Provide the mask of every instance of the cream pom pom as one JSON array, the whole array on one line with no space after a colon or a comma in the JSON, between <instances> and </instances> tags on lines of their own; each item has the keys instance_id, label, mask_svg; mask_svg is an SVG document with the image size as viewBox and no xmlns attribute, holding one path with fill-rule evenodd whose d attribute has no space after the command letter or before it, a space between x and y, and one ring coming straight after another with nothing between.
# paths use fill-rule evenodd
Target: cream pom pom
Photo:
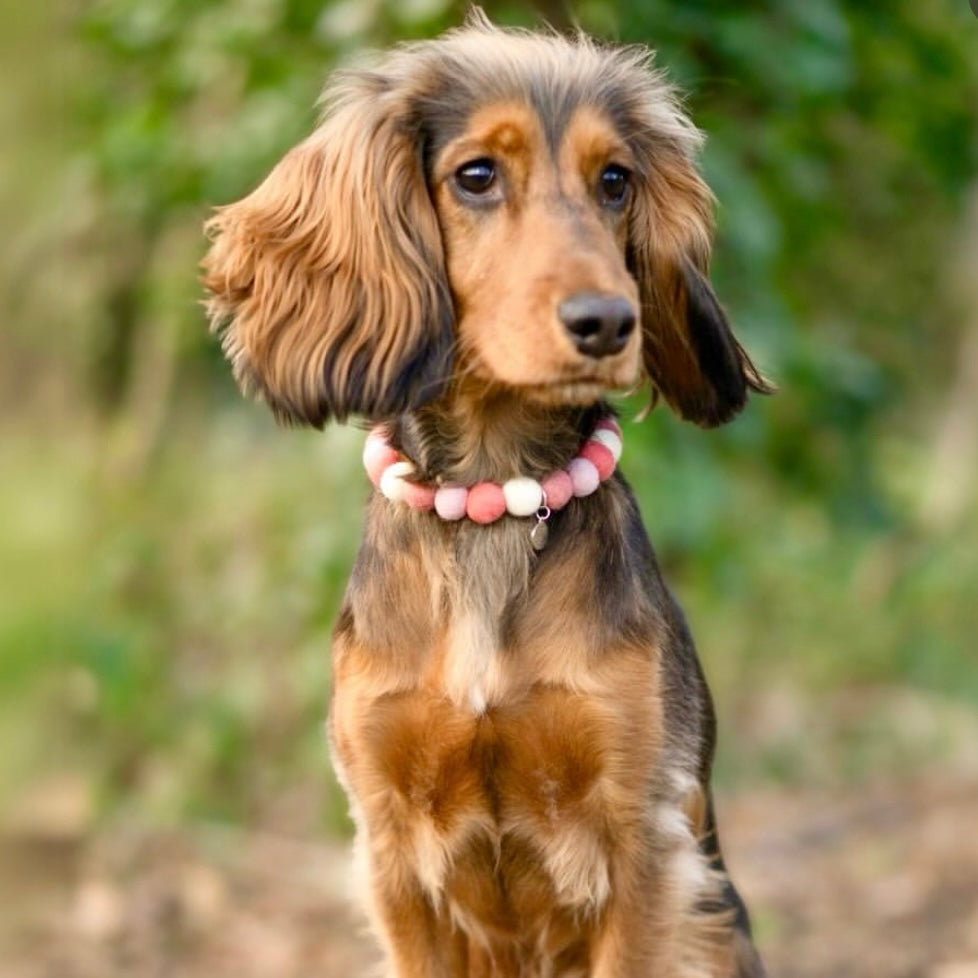
<instances>
[{"instance_id":1,"label":"cream pom pom","mask_svg":"<svg viewBox=\"0 0 978 978\"><path fill-rule=\"evenodd\" d=\"M541 485L534 479L527 477L518 477L509 480L503 484L502 489L505 500L507 512L513 516L520 517L531 516L539 510L543 503L543 491Z\"/></svg>"},{"instance_id":2,"label":"cream pom pom","mask_svg":"<svg viewBox=\"0 0 978 978\"><path fill-rule=\"evenodd\" d=\"M380 478L379 487L382 494L391 501L400 502L404 500L404 480L413 474L416 468L410 461L399 461L388 466L383 472Z\"/></svg>"}]
</instances>

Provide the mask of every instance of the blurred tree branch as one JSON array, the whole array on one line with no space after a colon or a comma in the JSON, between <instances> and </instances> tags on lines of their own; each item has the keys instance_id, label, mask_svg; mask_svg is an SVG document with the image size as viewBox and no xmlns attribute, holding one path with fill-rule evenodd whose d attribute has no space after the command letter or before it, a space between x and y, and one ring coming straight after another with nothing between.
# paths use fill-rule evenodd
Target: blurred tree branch
<instances>
[{"instance_id":1,"label":"blurred tree branch","mask_svg":"<svg viewBox=\"0 0 978 978\"><path fill-rule=\"evenodd\" d=\"M975 503L978 478L978 274L978 182L975 183L964 215L960 238L961 246L951 263L951 285L956 307L962 311L964 322L957 353L953 361L956 366L936 427L926 487L922 498L921 517L926 529L944 531L952 529Z\"/></svg>"}]
</instances>

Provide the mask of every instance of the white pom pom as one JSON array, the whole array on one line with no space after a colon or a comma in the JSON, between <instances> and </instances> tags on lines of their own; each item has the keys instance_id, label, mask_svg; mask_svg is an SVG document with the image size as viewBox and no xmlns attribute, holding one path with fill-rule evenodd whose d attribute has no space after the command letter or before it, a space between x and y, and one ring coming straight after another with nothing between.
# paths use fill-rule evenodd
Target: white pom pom
<instances>
[{"instance_id":1,"label":"white pom pom","mask_svg":"<svg viewBox=\"0 0 978 978\"><path fill-rule=\"evenodd\" d=\"M379 489L384 496L394 502L404 501L404 479L413 474L415 470L414 465L408 461L400 461L392 464L384 470L379 483Z\"/></svg>"},{"instance_id":2,"label":"white pom pom","mask_svg":"<svg viewBox=\"0 0 978 978\"><path fill-rule=\"evenodd\" d=\"M591 436L590 440L597 442L607 447L612 454L616 463L620 460L623 446L621 438L614 432L606 429L599 429Z\"/></svg>"},{"instance_id":3,"label":"white pom pom","mask_svg":"<svg viewBox=\"0 0 978 978\"><path fill-rule=\"evenodd\" d=\"M528 477L517 477L509 480L503 484L502 489L507 511L511 515L519 517L531 516L539 510L543 502L543 490L538 482Z\"/></svg>"}]
</instances>

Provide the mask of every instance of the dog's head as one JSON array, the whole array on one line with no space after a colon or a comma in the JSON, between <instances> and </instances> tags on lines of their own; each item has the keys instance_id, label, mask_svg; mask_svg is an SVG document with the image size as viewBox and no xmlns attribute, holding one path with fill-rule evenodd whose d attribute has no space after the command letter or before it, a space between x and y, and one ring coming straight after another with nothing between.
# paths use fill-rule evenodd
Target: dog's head
<instances>
[{"instance_id":1,"label":"dog's head","mask_svg":"<svg viewBox=\"0 0 978 978\"><path fill-rule=\"evenodd\" d=\"M543 404L590 404L609 389L632 386L644 372L679 415L705 425L720 424L741 409L749 391L768 388L737 342L707 280L713 198L694 165L700 138L644 49L601 48L587 39L498 30L477 13L466 26L439 39L396 48L367 68L338 74L325 94L325 119L313 135L289 152L253 194L219 211L208 225L214 243L204 261L209 314L243 387L257 391L281 418L317 425L355 413L382 420L438 398L461 375L517 391Z\"/></svg>"}]
</instances>

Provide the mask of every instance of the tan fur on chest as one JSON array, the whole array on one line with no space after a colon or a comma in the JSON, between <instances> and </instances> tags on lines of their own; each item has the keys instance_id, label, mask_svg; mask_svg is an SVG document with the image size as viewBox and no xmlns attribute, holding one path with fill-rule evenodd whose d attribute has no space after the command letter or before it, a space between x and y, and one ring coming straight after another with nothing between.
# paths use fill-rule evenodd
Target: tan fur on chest
<instances>
[{"instance_id":1,"label":"tan fur on chest","mask_svg":"<svg viewBox=\"0 0 978 978\"><path fill-rule=\"evenodd\" d=\"M432 905L443 908L466 932L483 940L536 936L548 957L565 950L575 917L597 914L608 901L615 863L648 832L647 773L655 769L657 706L655 673L647 655L624 650L614 655L616 671L634 679L623 701L621 687L596 688L592 680L587 693L521 676L517 694L512 676L508 701L478 713L452 702L440 689L425 686L382 692L358 650L344 647L338 658L344 663L333 715L334 743L369 830L371 850L388 853L394 877L419 879ZM508 658L520 662L519 650L508 650Z\"/></svg>"}]
</instances>

